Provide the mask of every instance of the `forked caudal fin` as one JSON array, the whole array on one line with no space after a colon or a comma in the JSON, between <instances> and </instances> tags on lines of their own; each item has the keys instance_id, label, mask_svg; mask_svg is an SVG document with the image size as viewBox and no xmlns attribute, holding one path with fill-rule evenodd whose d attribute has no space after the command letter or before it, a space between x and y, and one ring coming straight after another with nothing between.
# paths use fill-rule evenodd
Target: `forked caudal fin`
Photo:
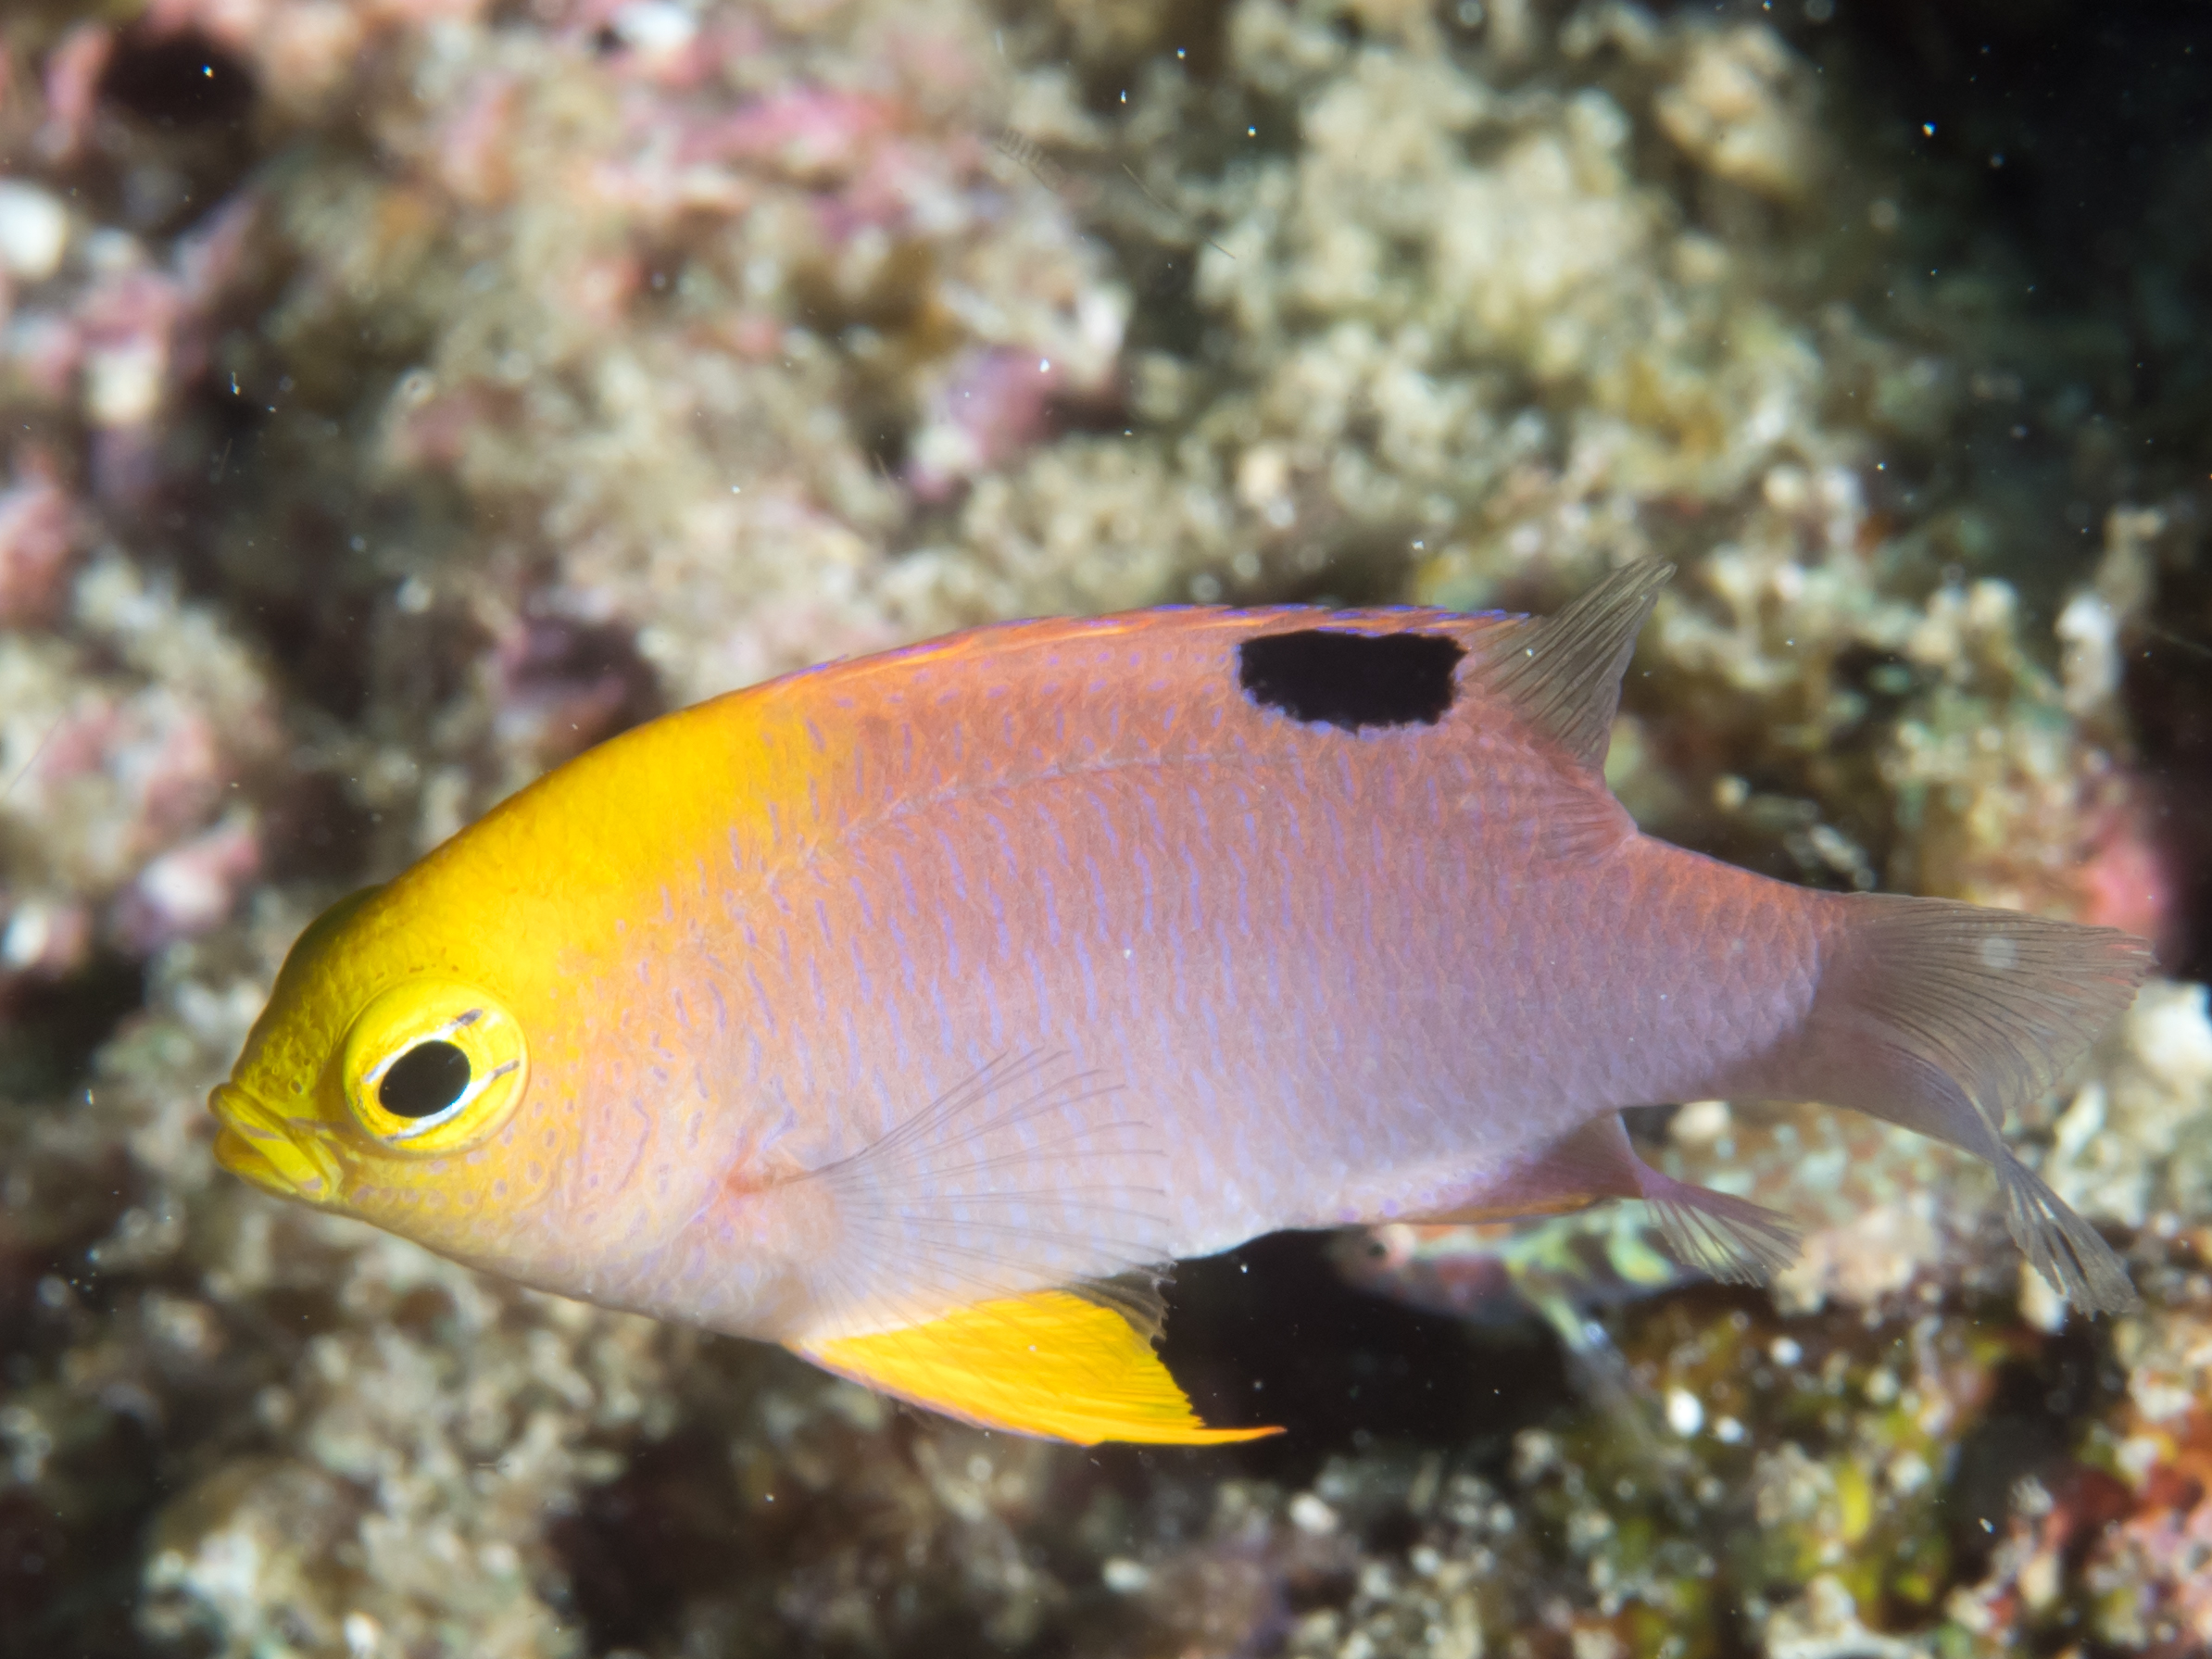
<instances>
[{"instance_id":1,"label":"forked caudal fin","mask_svg":"<svg viewBox=\"0 0 2212 1659\"><path fill-rule=\"evenodd\" d=\"M1214 1428L1204 1425L1142 1334L1121 1311L1072 1291L1053 1290L979 1304L924 1324L873 1334L789 1344L794 1351L835 1373L979 1426L1087 1444L1112 1440L1163 1444L1223 1444L1279 1434L1276 1427Z\"/></svg>"},{"instance_id":2,"label":"forked caudal fin","mask_svg":"<svg viewBox=\"0 0 2212 1659\"><path fill-rule=\"evenodd\" d=\"M1836 898L1835 921L1823 944L1820 981L1807 1032L1798 1087L1814 1098L1850 1107L1964 1148L1992 1163L2005 1187L2012 1235L2041 1273L2076 1306L2092 1313L2123 1312L2138 1301L2125 1269L2109 1246L2004 1143L2005 1115L2047 1091L2105 1026L2127 1008L2152 962L2149 945L2127 934L1942 900L1866 895Z\"/></svg>"}]
</instances>

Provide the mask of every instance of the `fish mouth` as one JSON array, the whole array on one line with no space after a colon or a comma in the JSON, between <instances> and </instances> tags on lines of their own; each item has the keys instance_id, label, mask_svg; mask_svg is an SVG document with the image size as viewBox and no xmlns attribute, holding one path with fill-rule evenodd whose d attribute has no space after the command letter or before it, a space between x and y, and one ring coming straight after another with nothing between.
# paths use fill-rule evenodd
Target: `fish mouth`
<instances>
[{"instance_id":1,"label":"fish mouth","mask_svg":"<svg viewBox=\"0 0 2212 1659\"><path fill-rule=\"evenodd\" d=\"M210 1096L208 1106L223 1125L215 1142L214 1156L220 1166L275 1196L311 1201L327 1201L337 1192L338 1167L312 1131L296 1130L272 1110L233 1082L219 1086Z\"/></svg>"}]
</instances>

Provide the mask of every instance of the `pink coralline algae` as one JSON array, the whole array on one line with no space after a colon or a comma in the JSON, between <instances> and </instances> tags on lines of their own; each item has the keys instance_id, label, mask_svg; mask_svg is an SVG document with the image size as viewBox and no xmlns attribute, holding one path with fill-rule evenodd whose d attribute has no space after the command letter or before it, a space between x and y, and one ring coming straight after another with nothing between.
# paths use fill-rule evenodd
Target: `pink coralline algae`
<instances>
[{"instance_id":1,"label":"pink coralline algae","mask_svg":"<svg viewBox=\"0 0 2212 1659\"><path fill-rule=\"evenodd\" d=\"M97 82L113 49L114 33L108 27L94 23L82 23L70 30L46 57L44 79L45 119L37 132L37 147L45 160L59 162L73 159L82 146L95 106Z\"/></svg>"},{"instance_id":2,"label":"pink coralline algae","mask_svg":"<svg viewBox=\"0 0 2212 1659\"><path fill-rule=\"evenodd\" d=\"M2108 1454L2131 1493L2116 1525L2095 1537L2082 1572L2104 1639L2171 1659L2212 1651L2212 1323L2201 1307L2193 1315L2182 1314L2135 1339L2127 1410L2118 1424ZM2212 1236L2198 1228L2197 1244L2212 1243Z\"/></svg>"},{"instance_id":3,"label":"pink coralline algae","mask_svg":"<svg viewBox=\"0 0 2212 1659\"><path fill-rule=\"evenodd\" d=\"M146 863L118 902L115 921L123 943L132 951L149 954L175 939L204 933L228 918L243 891L261 871L261 839L250 817L234 815L190 840L172 847Z\"/></svg>"},{"instance_id":4,"label":"pink coralline algae","mask_svg":"<svg viewBox=\"0 0 2212 1659\"><path fill-rule=\"evenodd\" d=\"M110 239L88 282L59 308L27 299L19 308L15 367L26 388L48 405L74 405L93 432L89 463L95 495L122 505L141 505L159 481L160 463L154 453L177 389L204 374L208 359L209 307L233 279L253 215L252 202L241 198L213 214L193 233L181 239L167 265L156 263L137 245Z\"/></svg>"},{"instance_id":5,"label":"pink coralline algae","mask_svg":"<svg viewBox=\"0 0 2212 1659\"><path fill-rule=\"evenodd\" d=\"M2091 1572L2093 1587L2100 1577L2113 1584L2108 1615L2114 1624L2147 1629L2151 1639L2143 1651L2164 1659L2181 1659L2212 1651L2212 1502L2205 1499L2206 1471L2201 1467L2187 1479L2191 1500L2146 1506L2125 1520L2100 1543Z\"/></svg>"},{"instance_id":6,"label":"pink coralline algae","mask_svg":"<svg viewBox=\"0 0 2212 1659\"><path fill-rule=\"evenodd\" d=\"M915 437L909 475L917 493L924 501L944 499L961 481L999 466L1047 434L1054 398L1063 391L1069 376L1050 359L1007 348L985 348L963 354L926 396L924 422Z\"/></svg>"},{"instance_id":7,"label":"pink coralline algae","mask_svg":"<svg viewBox=\"0 0 2212 1659\"><path fill-rule=\"evenodd\" d=\"M875 160L886 140L902 124L899 104L884 96L816 88L776 93L742 106L725 117L699 121L686 133L676 157L679 166L730 163L764 169L797 182L825 187L851 178Z\"/></svg>"},{"instance_id":8,"label":"pink coralline algae","mask_svg":"<svg viewBox=\"0 0 2212 1659\"><path fill-rule=\"evenodd\" d=\"M107 911L101 929L118 948L140 955L221 923L259 865L259 834L251 815L233 812L209 828L243 759L268 742L249 717L240 728L220 735L209 714L187 698L158 685L135 689L94 681L79 685L68 708L51 717L0 801L0 821L73 827L71 842L48 848L40 863L20 869L15 892L0 889L10 932L0 968L54 975L81 964L93 937L83 922L94 903ZM30 738L35 720L20 727Z\"/></svg>"},{"instance_id":9,"label":"pink coralline algae","mask_svg":"<svg viewBox=\"0 0 2212 1659\"><path fill-rule=\"evenodd\" d=\"M50 622L61 604L63 584L70 563L81 545L75 503L56 477L51 459L34 447L19 457L14 480L0 491L0 627Z\"/></svg>"},{"instance_id":10,"label":"pink coralline algae","mask_svg":"<svg viewBox=\"0 0 2212 1659\"><path fill-rule=\"evenodd\" d=\"M2155 804L2124 786L2113 790L2102 811L2091 813L2092 837L2085 858L2072 876L2080 919L2098 925L2116 927L2153 940L2162 961L2174 964L2185 959L2189 945L2181 912L2183 894L2175 873L2175 853L2161 836Z\"/></svg>"}]
</instances>

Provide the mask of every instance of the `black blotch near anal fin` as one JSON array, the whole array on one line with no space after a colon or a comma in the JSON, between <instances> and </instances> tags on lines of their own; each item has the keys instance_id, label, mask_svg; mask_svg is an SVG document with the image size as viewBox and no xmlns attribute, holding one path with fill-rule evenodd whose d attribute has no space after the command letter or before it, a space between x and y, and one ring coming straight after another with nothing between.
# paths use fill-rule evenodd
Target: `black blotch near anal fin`
<instances>
[{"instance_id":1,"label":"black blotch near anal fin","mask_svg":"<svg viewBox=\"0 0 2212 1659\"><path fill-rule=\"evenodd\" d=\"M1670 579L1676 567L1661 560L1643 560L1619 570L1552 617L1520 619L1484 635L1477 647L1483 659L1472 672L1486 690L1514 706L1524 719L1561 745L1581 763L1594 769L1603 765L1621 682L1636 639L1661 587Z\"/></svg>"},{"instance_id":2,"label":"black blotch near anal fin","mask_svg":"<svg viewBox=\"0 0 2212 1659\"><path fill-rule=\"evenodd\" d=\"M1246 695L1262 706L1277 709L1297 720L1355 731L1366 727L1436 723L1452 705L1454 671L1466 651L1458 642L1446 636L1409 631L1374 635L1341 629L1317 628L1263 635L1245 641L1239 647L1239 683Z\"/></svg>"}]
</instances>

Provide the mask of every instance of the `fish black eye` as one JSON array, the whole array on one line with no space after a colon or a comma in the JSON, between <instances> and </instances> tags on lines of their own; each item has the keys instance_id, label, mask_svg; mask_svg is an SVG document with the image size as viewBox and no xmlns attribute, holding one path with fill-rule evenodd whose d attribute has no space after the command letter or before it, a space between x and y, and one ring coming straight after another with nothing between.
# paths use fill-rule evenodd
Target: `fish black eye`
<instances>
[{"instance_id":1,"label":"fish black eye","mask_svg":"<svg viewBox=\"0 0 2212 1659\"><path fill-rule=\"evenodd\" d=\"M387 1113L398 1118L421 1119L446 1110L460 1099L471 1080L471 1061L461 1049L450 1042L434 1039L418 1044L391 1063L378 1088L378 1102Z\"/></svg>"}]
</instances>

